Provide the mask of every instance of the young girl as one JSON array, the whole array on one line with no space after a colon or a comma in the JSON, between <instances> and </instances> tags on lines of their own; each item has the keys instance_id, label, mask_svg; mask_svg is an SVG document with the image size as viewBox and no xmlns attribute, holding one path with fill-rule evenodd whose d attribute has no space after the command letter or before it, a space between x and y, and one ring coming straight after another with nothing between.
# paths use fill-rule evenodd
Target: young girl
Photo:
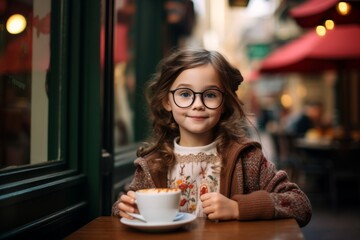
<instances>
[{"instance_id":1,"label":"young girl","mask_svg":"<svg viewBox=\"0 0 360 240\"><path fill-rule=\"evenodd\" d=\"M175 52L160 62L158 71L148 85L147 92L153 129L152 141L138 150L138 157L135 162L137 168L127 194L123 194L113 205L112 215L132 219L127 213L138 212L135 202L135 191L142 188L167 187L181 188L182 192L180 207L180 211L196 214L199 217L221 220L244 220L290 218L295 218L300 226L305 226L310 220L312 213L310 202L304 192L294 183L290 182L285 171L276 171L275 166L263 156L260 143L253 142L247 137L246 118L241 101L237 97L236 92L243 79L239 70L235 68L220 54L214 51L183 49Z\"/></svg>"}]
</instances>

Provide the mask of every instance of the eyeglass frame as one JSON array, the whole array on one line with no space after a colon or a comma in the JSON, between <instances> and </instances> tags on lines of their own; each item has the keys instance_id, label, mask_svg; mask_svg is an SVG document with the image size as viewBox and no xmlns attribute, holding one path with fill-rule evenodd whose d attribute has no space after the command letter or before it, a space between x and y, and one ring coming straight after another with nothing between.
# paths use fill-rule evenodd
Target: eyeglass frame
<instances>
[{"instance_id":1,"label":"eyeglass frame","mask_svg":"<svg viewBox=\"0 0 360 240\"><path fill-rule=\"evenodd\" d=\"M174 104L180 108L187 108L193 105L195 101L196 97L196 94L199 94L200 96L201 101L204 106L209 109L214 110L218 108L222 105L224 101L224 97L226 93L218 89L207 89L204 91L200 92L196 92L189 88L176 88L178 89L170 90L168 91L171 93L172 93ZM209 90L214 90L220 92L222 98L220 103L218 107L214 108L211 108L209 107L204 103L204 99L203 94L208 91L211 91ZM175 92L182 89L189 90L193 93L193 95L194 97L189 105L185 107L179 106L175 99Z\"/></svg>"}]
</instances>

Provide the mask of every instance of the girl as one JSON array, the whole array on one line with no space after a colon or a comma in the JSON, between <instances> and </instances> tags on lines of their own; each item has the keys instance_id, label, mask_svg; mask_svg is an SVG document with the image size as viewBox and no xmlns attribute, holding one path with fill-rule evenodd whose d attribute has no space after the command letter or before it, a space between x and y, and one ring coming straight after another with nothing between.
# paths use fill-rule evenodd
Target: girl
<instances>
[{"instance_id":1,"label":"girl","mask_svg":"<svg viewBox=\"0 0 360 240\"><path fill-rule=\"evenodd\" d=\"M181 188L182 192L180 211L196 214L197 216L217 220L244 220L290 218L295 218L300 226L305 226L310 220L312 213L310 202L304 192L294 183L290 182L285 171L276 171L275 166L263 156L260 143L252 142L247 136L246 123L247 119L243 109L243 105L235 93L243 79L239 70L235 68L220 54L214 51L183 49L175 52L160 62L158 72L149 83L146 95L149 103L151 120L153 125L152 141L138 150L138 157L135 162L137 168L127 194L123 194L113 205L112 215L133 219L126 212L138 212L135 202L135 191L142 188L167 187Z\"/></svg>"}]
</instances>

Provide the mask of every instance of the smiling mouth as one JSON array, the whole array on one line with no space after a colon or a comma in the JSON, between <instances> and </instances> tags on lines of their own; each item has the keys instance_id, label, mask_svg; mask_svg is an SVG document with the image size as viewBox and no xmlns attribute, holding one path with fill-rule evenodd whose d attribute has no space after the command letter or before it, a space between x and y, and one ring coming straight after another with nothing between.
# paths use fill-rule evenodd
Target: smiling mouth
<instances>
[{"instance_id":1,"label":"smiling mouth","mask_svg":"<svg viewBox=\"0 0 360 240\"><path fill-rule=\"evenodd\" d=\"M204 119L208 117L204 116L188 116L189 118L196 119Z\"/></svg>"}]
</instances>

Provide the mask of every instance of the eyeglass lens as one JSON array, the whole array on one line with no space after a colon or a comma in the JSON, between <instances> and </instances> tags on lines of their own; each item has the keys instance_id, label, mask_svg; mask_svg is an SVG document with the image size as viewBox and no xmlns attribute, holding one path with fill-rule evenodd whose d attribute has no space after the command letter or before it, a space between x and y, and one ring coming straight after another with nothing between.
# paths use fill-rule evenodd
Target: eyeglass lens
<instances>
[{"instance_id":1,"label":"eyeglass lens","mask_svg":"<svg viewBox=\"0 0 360 240\"><path fill-rule=\"evenodd\" d=\"M202 102L207 108L212 109L218 108L222 103L223 99L223 94L220 90L216 89L209 89L203 92L194 92L193 90L186 88L179 88L172 91L169 91L173 94L173 98L175 103L178 107L185 108L190 106L194 103L196 94L200 94L200 95Z\"/></svg>"}]
</instances>

